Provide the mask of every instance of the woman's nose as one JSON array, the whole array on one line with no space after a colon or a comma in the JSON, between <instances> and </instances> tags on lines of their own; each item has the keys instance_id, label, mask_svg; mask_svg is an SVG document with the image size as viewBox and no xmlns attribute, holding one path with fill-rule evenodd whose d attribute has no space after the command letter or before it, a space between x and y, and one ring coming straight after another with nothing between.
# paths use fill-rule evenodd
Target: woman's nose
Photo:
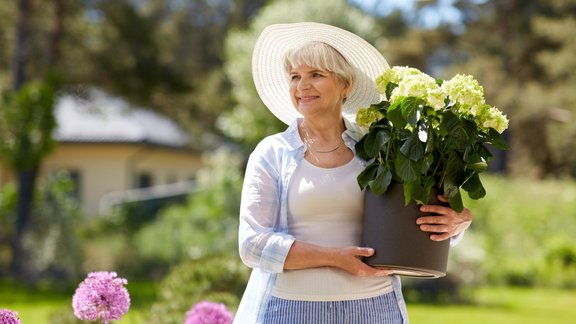
<instances>
[{"instance_id":1,"label":"woman's nose","mask_svg":"<svg viewBox=\"0 0 576 324\"><path fill-rule=\"evenodd\" d=\"M309 88L310 87L310 83L308 79L303 77L298 82L297 86L298 90L304 90Z\"/></svg>"}]
</instances>

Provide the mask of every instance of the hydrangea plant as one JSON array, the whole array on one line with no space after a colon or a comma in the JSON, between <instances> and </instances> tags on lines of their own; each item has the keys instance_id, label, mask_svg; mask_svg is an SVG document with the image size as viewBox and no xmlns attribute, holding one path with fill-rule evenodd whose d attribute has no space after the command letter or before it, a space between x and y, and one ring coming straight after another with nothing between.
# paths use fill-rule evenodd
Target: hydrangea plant
<instances>
[{"instance_id":1,"label":"hydrangea plant","mask_svg":"<svg viewBox=\"0 0 576 324\"><path fill-rule=\"evenodd\" d=\"M460 189L465 190L472 199L481 199L486 193L478 174L485 171L492 156L486 145L490 144L497 149L508 149L501 135L508 128L508 119L500 110L485 103L483 87L472 76L459 74L447 81L435 79L417 69L409 67L394 67L387 70L376 79L376 89L385 98L380 102L359 110L356 117L357 124L368 130L356 146L357 154L370 162L357 178L361 189L369 188L376 195L382 195L392 182L403 183L405 202L427 203L433 187L438 188L456 211L463 211L463 206Z\"/></svg>"},{"instance_id":2,"label":"hydrangea plant","mask_svg":"<svg viewBox=\"0 0 576 324\"><path fill-rule=\"evenodd\" d=\"M79 285L74 294L72 304L75 316L80 320L97 321L108 324L112 320L119 320L128 310L130 306L130 299L128 291L125 287L127 280L123 278L119 278L115 272L106 272L95 272L89 273L86 279Z\"/></svg>"}]
</instances>

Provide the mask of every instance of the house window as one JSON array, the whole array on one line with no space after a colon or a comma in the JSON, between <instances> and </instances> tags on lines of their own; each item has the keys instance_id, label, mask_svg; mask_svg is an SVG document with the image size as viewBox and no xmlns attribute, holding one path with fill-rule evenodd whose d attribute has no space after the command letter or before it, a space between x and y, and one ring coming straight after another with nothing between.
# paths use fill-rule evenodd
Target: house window
<instances>
[{"instance_id":1,"label":"house window","mask_svg":"<svg viewBox=\"0 0 576 324\"><path fill-rule=\"evenodd\" d=\"M70 193L70 195L76 199L77 201L81 202L81 190L80 192L81 186L81 175L79 171L77 170L68 170L69 177L73 184L73 188Z\"/></svg>"},{"instance_id":2,"label":"house window","mask_svg":"<svg viewBox=\"0 0 576 324\"><path fill-rule=\"evenodd\" d=\"M153 179L151 174L147 173L140 173L137 177L137 188L142 188L151 187L153 184Z\"/></svg>"}]
</instances>

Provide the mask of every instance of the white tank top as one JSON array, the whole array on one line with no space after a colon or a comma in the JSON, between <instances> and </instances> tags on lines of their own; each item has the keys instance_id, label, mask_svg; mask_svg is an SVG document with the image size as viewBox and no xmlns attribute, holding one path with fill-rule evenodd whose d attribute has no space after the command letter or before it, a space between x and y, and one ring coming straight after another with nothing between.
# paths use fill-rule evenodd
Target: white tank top
<instances>
[{"instance_id":1,"label":"white tank top","mask_svg":"<svg viewBox=\"0 0 576 324\"><path fill-rule=\"evenodd\" d=\"M363 201L363 194L359 187L356 178L363 168L359 161L355 159L340 167L326 169L315 166L304 159L295 171L288 189L288 218L289 232L299 241L330 247L359 246L362 227ZM358 277L336 268L324 267L298 270L288 270L278 274L272 294L277 297L292 300L325 301L348 300L374 297L393 291L392 282L390 277Z\"/></svg>"}]
</instances>

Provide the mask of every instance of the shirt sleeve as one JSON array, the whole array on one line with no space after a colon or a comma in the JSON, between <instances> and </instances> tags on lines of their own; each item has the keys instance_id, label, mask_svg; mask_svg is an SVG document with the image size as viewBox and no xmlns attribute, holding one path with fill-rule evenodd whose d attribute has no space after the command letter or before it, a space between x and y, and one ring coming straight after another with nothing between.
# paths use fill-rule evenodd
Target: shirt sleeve
<instances>
[{"instance_id":1,"label":"shirt sleeve","mask_svg":"<svg viewBox=\"0 0 576 324\"><path fill-rule=\"evenodd\" d=\"M465 232L462 232L456 235L451 237L450 240L450 246L452 247L458 245L463 238Z\"/></svg>"},{"instance_id":2,"label":"shirt sleeve","mask_svg":"<svg viewBox=\"0 0 576 324\"><path fill-rule=\"evenodd\" d=\"M268 154L257 148L250 156L247 164L242 191L239 225L239 251L241 259L247 266L260 269L265 272L278 273L283 271L285 259L294 241L293 236L276 230L281 210L281 187L282 183L281 174L273 152Z\"/></svg>"}]
</instances>

